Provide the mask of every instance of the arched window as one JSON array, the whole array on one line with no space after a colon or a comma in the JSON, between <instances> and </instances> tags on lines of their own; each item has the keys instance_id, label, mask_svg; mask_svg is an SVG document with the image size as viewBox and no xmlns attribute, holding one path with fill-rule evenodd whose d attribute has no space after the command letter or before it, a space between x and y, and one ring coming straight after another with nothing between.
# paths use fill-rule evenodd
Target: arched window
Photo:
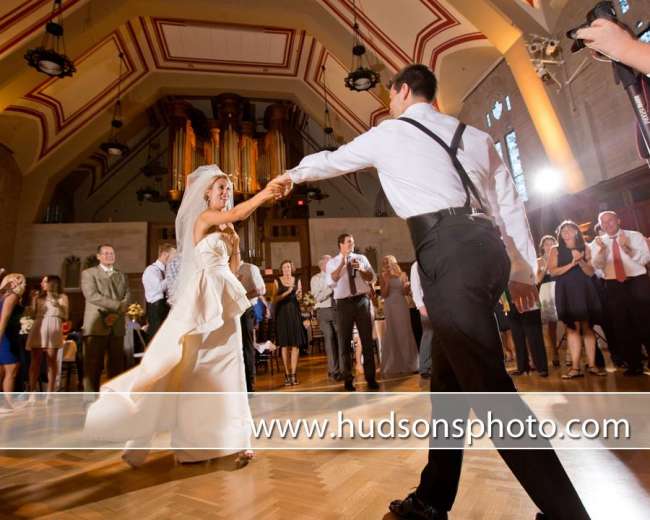
<instances>
[{"instance_id":1,"label":"arched window","mask_svg":"<svg viewBox=\"0 0 650 520\"><path fill-rule=\"evenodd\" d=\"M512 175L517 191L524 201L528 200L527 190L526 185L524 172L520 156L520 151L518 147L516 132L514 130L506 134L505 138Z\"/></svg>"}]
</instances>

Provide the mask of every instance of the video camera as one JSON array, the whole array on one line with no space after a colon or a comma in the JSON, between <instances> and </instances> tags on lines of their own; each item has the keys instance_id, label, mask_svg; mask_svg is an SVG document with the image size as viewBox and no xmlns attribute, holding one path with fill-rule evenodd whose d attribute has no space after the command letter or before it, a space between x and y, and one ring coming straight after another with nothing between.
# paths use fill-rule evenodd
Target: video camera
<instances>
[{"instance_id":1,"label":"video camera","mask_svg":"<svg viewBox=\"0 0 650 520\"><path fill-rule=\"evenodd\" d=\"M590 11L586 14L586 23L570 30L566 34L567 37L573 40L571 51L573 53L577 52L585 48L584 40L577 38L577 31L581 29L589 27L596 19L606 19L619 24L616 11L611 1L601 1Z\"/></svg>"},{"instance_id":2,"label":"video camera","mask_svg":"<svg viewBox=\"0 0 650 520\"><path fill-rule=\"evenodd\" d=\"M641 74L630 67L616 61L612 60L614 75L616 83L621 85L626 90L638 121L638 133L637 137L639 152L642 158L650 160L650 123L648 95L650 91L650 82L646 76ZM577 38L577 30L588 27L597 19L606 19L619 25L638 38L647 41L650 36L650 30L647 23L640 22L636 23L636 31L631 30L628 26L619 21L614 4L610 1L600 1L586 16L586 23L567 32L566 36L574 41L570 50L574 53L586 48L584 40Z\"/></svg>"}]
</instances>

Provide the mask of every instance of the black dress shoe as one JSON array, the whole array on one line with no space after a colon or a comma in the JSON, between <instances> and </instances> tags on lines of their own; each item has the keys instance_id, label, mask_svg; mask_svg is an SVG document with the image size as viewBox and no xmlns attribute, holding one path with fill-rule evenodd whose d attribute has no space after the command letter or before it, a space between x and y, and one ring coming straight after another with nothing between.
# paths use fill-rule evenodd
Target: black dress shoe
<instances>
[{"instance_id":1,"label":"black dress shoe","mask_svg":"<svg viewBox=\"0 0 650 520\"><path fill-rule=\"evenodd\" d=\"M344 384L344 387L346 391L356 391L352 380L346 380Z\"/></svg>"},{"instance_id":2,"label":"black dress shoe","mask_svg":"<svg viewBox=\"0 0 650 520\"><path fill-rule=\"evenodd\" d=\"M643 369L641 368L636 369L628 368L628 369L624 371L623 375L626 376L640 376L644 374Z\"/></svg>"},{"instance_id":3,"label":"black dress shoe","mask_svg":"<svg viewBox=\"0 0 650 520\"><path fill-rule=\"evenodd\" d=\"M548 371L544 370L546 371L541 371L538 373L540 377L544 377L545 378L549 376L549 375Z\"/></svg>"},{"instance_id":4,"label":"black dress shoe","mask_svg":"<svg viewBox=\"0 0 650 520\"><path fill-rule=\"evenodd\" d=\"M537 513L536 518L536 520L548 520L546 516L542 513Z\"/></svg>"},{"instance_id":5,"label":"black dress shoe","mask_svg":"<svg viewBox=\"0 0 650 520\"><path fill-rule=\"evenodd\" d=\"M427 504L421 501L413 492L404 499L392 501L389 506L389 511L399 518L410 520L447 520L448 516L446 511L439 511Z\"/></svg>"},{"instance_id":6,"label":"black dress shoe","mask_svg":"<svg viewBox=\"0 0 650 520\"><path fill-rule=\"evenodd\" d=\"M379 385L375 379L374 379L367 381L368 390L377 390L380 388Z\"/></svg>"}]
</instances>

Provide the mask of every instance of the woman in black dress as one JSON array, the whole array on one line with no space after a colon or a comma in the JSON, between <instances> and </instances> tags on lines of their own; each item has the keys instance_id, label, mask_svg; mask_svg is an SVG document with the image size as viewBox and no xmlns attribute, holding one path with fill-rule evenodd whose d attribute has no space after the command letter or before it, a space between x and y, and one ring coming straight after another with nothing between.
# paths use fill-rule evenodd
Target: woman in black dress
<instances>
[{"instance_id":1,"label":"woman in black dress","mask_svg":"<svg viewBox=\"0 0 650 520\"><path fill-rule=\"evenodd\" d=\"M596 339L592 326L601 321L602 309L599 297L593 280L594 270L590 262L590 249L585 247L584 238L577 225L571 221L564 221L558 228L557 234L558 246L551 248L548 261L548 271L556 280L555 296L558 318L567 326L567 341L571 355L572 367L562 378L571 379L584 376L580 369L581 344L584 338L589 374L606 375L604 370L596 367Z\"/></svg>"},{"instance_id":2,"label":"woman in black dress","mask_svg":"<svg viewBox=\"0 0 650 520\"><path fill-rule=\"evenodd\" d=\"M298 385L296 373L300 348L307 345L307 333L302 321L299 300L302 295L301 281L294 276L293 262L285 259L280 266L281 276L274 281L275 287L275 309L276 343L280 348L285 371L285 386Z\"/></svg>"}]
</instances>

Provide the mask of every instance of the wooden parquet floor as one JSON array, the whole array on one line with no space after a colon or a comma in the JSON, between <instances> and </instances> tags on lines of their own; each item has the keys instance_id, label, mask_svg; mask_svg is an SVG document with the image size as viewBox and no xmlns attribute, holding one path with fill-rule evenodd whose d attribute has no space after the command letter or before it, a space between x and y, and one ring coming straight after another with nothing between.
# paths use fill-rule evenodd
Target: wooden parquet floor
<instances>
[{"instance_id":1,"label":"wooden parquet floor","mask_svg":"<svg viewBox=\"0 0 650 520\"><path fill-rule=\"evenodd\" d=\"M403 497L417 484L427 453L419 451L284 451L260 452L248 466L237 470L233 457L192 465L177 465L169 452L154 453L144 467L134 471L122 462L117 451L16 451L0 453L0 519L42 518L55 519L139 519L228 519L357 520L392 519L386 508L391 499ZM564 451L559 454L593 519L646 520L650 515L650 452ZM450 516L452 520L532 520L537 510L495 451L466 452L459 493L454 509ZM614 371L604 378L587 378L577 381L561 381L557 368L547 381L533 375L517 378L519 389L531 391L650 391L650 377L628 379ZM303 382L295 390L338 391L340 386L324 378L325 362L323 356L315 355L302 360L299 373ZM427 386L415 375L382 382L382 389L388 391L422 391ZM282 389L282 375L261 374L257 386L260 391Z\"/></svg>"}]
</instances>

